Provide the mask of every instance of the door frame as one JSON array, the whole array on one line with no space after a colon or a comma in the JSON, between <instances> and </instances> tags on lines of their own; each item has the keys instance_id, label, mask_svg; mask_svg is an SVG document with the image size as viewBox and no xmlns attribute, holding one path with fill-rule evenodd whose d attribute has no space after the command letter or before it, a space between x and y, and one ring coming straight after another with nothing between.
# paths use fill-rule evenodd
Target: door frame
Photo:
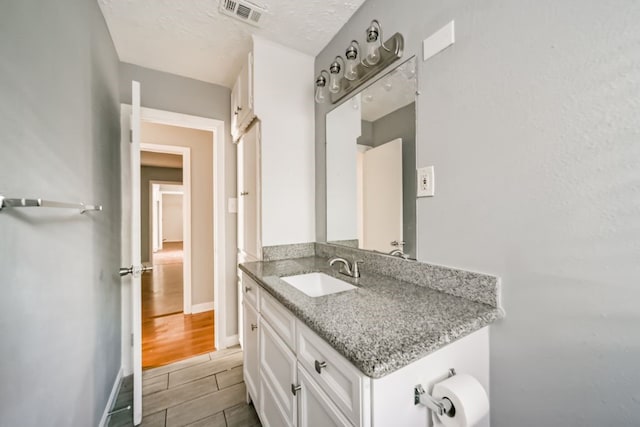
<instances>
[{"instance_id":1,"label":"door frame","mask_svg":"<svg viewBox=\"0 0 640 427\"><path fill-rule=\"evenodd\" d=\"M224 121L220 120L150 108L141 107L141 121L208 131L212 132L213 156L213 209L214 257L213 261L214 269L214 346L218 350L237 344L238 335L227 335L227 294L226 290L229 280L226 269L226 254L225 245L227 238L227 221L225 205L226 189L225 166L226 156L225 152L226 140L225 125ZM131 298L123 286L122 297L122 326L121 330L122 342L122 364L125 375L132 373L132 345L130 335L132 331L132 320L129 314L131 305ZM129 133L132 108L130 104L121 104L121 150L129 146ZM123 202L126 194L122 194Z\"/></svg>"}]
</instances>

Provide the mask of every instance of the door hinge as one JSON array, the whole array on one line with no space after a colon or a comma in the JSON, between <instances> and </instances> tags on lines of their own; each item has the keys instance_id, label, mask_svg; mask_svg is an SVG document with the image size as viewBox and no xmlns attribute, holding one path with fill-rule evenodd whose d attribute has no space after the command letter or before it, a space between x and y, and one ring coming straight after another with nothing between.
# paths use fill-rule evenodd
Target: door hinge
<instances>
[{"instance_id":1,"label":"door hinge","mask_svg":"<svg viewBox=\"0 0 640 427\"><path fill-rule=\"evenodd\" d=\"M130 143L132 143L133 142L132 129L130 129L129 134Z\"/></svg>"},{"instance_id":2,"label":"door hinge","mask_svg":"<svg viewBox=\"0 0 640 427\"><path fill-rule=\"evenodd\" d=\"M131 338L131 345L133 348L134 344L134 335L132 332L130 336Z\"/></svg>"}]
</instances>

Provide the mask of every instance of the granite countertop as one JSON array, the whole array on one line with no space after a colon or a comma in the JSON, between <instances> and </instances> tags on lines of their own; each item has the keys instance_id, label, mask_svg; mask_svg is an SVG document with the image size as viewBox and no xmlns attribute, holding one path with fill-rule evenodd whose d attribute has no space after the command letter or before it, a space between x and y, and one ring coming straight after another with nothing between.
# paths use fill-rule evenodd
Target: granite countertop
<instances>
[{"instance_id":1,"label":"granite countertop","mask_svg":"<svg viewBox=\"0 0 640 427\"><path fill-rule=\"evenodd\" d=\"M442 347L483 327L502 317L501 310L491 306L385 276L368 274L365 267L361 270L362 277L356 280L338 273L330 267L326 258L313 257L264 262L253 262L241 264L240 269L250 276L308 326L366 375L373 378L382 377L411 363ZM355 285L358 289L314 298L306 295L279 278L311 272L323 272Z\"/></svg>"}]
</instances>

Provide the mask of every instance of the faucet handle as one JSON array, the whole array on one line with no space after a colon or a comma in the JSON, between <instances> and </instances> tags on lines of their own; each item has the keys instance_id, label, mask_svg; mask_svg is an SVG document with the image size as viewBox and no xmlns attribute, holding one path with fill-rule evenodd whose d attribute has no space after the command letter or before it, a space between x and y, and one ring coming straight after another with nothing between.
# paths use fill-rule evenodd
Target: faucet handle
<instances>
[{"instance_id":1,"label":"faucet handle","mask_svg":"<svg viewBox=\"0 0 640 427\"><path fill-rule=\"evenodd\" d=\"M365 262L362 260L355 260L353 261L352 270L352 274L354 278L359 278L360 276L359 264L361 264Z\"/></svg>"}]
</instances>

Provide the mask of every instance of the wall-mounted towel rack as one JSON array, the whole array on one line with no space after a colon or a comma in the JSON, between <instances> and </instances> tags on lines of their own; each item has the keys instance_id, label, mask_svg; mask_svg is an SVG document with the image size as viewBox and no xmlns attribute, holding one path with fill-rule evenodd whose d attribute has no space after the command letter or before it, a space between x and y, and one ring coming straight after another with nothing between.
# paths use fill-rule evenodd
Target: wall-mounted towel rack
<instances>
[{"instance_id":1,"label":"wall-mounted towel rack","mask_svg":"<svg viewBox=\"0 0 640 427\"><path fill-rule=\"evenodd\" d=\"M92 205L81 203L72 203L51 201L40 199L11 198L7 198L1 195L0 194L0 212L5 208L41 207L57 208L78 209L81 214L90 211L102 211L102 205Z\"/></svg>"}]
</instances>

